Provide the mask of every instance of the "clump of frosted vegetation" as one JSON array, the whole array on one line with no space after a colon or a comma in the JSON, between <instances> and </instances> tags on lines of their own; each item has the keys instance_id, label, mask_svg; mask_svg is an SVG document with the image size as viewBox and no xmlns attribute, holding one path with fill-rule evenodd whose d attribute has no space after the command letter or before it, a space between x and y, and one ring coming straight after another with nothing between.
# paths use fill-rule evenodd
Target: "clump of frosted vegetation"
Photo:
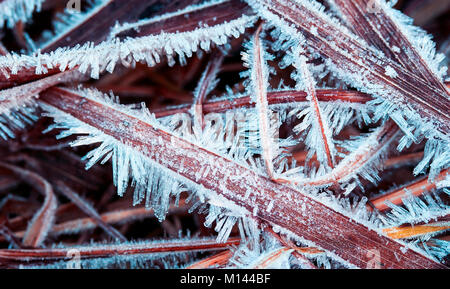
<instances>
[{"instance_id":1,"label":"clump of frosted vegetation","mask_svg":"<svg viewBox=\"0 0 450 289\"><path fill-rule=\"evenodd\" d=\"M269 1L246 0L253 10L227 21L210 26L204 24L183 32L162 32L136 37L122 37L127 31L139 32L142 27L226 3L231 0L214 0L188 6L180 10L131 23L116 23L102 43L86 42L45 53L33 48L30 54L10 54L0 57L0 70L8 78L31 68L35 75L45 76L54 67L62 71L73 70L89 78L98 79L104 74L113 72L118 65L133 69L138 62L153 67L160 63L186 65L189 58L218 49L225 55L211 74L207 65L193 94L194 105L187 112L171 114L158 119L145 105L122 105L115 95L103 93L95 89L60 89L60 93L70 95L65 101L77 98L77 104L94 103L110 113L132 119L142 128L155 133L130 136L131 124L121 118L115 125L99 119L104 111L92 111L93 122L39 98L39 94L52 85L35 88L34 82L0 92L0 137L6 140L14 137L14 130L22 129L40 118L34 108L38 104L43 116L51 117L54 122L44 133L58 128L58 139L77 135L69 145L73 147L90 145L92 149L83 157L87 170L98 164L111 163L113 182L119 196L124 196L129 189L133 190L132 204L151 208L159 221L164 221L172 201L178 206L182 194L188 191L189 212L204 213L204 225L215 229L217 242L226 242L236 226L242 240L240 245L234 249L228 265L240 268L259 268L270 262L269 268L290 268L297 248L293 244L317 248L320 253L305 256L323 268L332 268L337 262L349 268L355 266L341 258L338 252L329 252L299 233L294 233L276 224L277 218L292 221L292 217L280 207L293 203L305 219L299 222L316 224L311 204L331 208L332 212L364 227L365 232L375 231L389 240L382 229L408 224L419 224L432 222L449 214L449 208L439 195L448 191L449 176L444 177L431 193L419 197L408 194L399 204L385 202L390 209L386 214L370 208L367 187L373 190L383 179L383 168L389 156L424 141L424 156L412 172L416 175L428 172L429 183L433 182L450 164L450 136L442 132L435 120L423 118L414 106L396 101L405 95L385 83L403 78L406 70L349 30L336 16L314 0L293 1L279 0L277 5L289 5L310 12L318 22L305 32L284 15L279 15ZM208 104L234 104L248 97L249 101L244 106L201 115L195 110L218 87L221 62L233 48L231 41L244 37L240 53L245 70L240 73L242 89L238 92L231 90L223 96L208 100ZM413 28L410 20L381 1L386 15L392 18L438 79L442 80L445 70L439 65L443 58L435 53L434 44L421 30ZM123 262L134 268L153 264L159 258L164 267L179 267L182 258L190 262L196 258L196 254L179 253L100 258L83 261L85 267L104 267ZM62 16L53 33L46 33L36 47L43 49L84 22L110 2L98 0L84 13ZM42 1L6 1L0 2L0 25L11 27L17 22L29 20L33 11L39 11ZM364 53L358 60L329 34L326 43L338 57L327 55L311 46L306 36L321 38L320 24L325 24L348 38L350 47L362 47ZM440 259L448 252L448 243L432 239L436 235L424 233L419 240L433 240L434 246L414 247L414 241L407 244L416 252ZM349 87L368 94L360 97L368 101L348 101L323 93L324 88L336 94L343 91L341 87ZM174 156L156 155L154 148L163 148L193 161L187 164ZM283 84L283 74L288 68L291 72L285 80L295 83L291 88ZM284 238L285 243L266 231L269 227ZM279 137L285 123L288 128L288 137ZM30 87L34 89L31 97L21 97ZM271 85L278 75L281 80L278 87ZM310 266L300 260L296 260L297 267ZM301 149L306 153L303 159L295 153ZM297 203L297 196L305 197L310 203L303 201ZM324 234L319 227L315 241ZM53 84L71 81L69 76ZM383 68L368 67L368 62ZM400 54L400 49L396 46L393 51ZM270 97L282 95L276 101Z\"/></svg>"}]
</instances>

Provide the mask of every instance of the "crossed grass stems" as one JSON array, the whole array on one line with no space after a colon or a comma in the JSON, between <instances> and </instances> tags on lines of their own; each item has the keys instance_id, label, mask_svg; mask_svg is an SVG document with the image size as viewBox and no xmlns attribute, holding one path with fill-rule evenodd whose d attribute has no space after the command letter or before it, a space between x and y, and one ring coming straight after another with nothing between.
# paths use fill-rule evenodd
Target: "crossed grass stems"
<instances>
[{"instance_id":1,"label":"crossed grass stems","mask_svg":"<svg viewBox=\"0 0 450 289\"><path fill-rule=\"evenodd\" d=\"M57 211L53 189L49 182L32 172L7 163L0 163L2 168L37 186L42 194L46 196L41 212L27 232L11 232L6 225L2 227L2 237L20 249L1 252L3 257L15 261L44 258L50 260L58 260L66 258L69 249L21 249L21 247L35 247L42 243L48 233L54 233L81 230L98 226L114 239L123 242L126 238L110 225L139 217L151 215L151 211L140 208L114 211L100 214L76 193L62 183L55 184L59 190L74 204L90 217L52 225L53 219ZM315 109L316 116L324 132L320 111L318 107L319 101L347 100L358 103L366 103L371 97L358 92L335 90L317 90L310 84L306 92L292 91L287 99L278 93L266 92L262 82L258 82L258 96L263 104L266 98L268 104L286 102L310 101ZM122 248L118 245L107 246L92 253L92 248L80 248L80 252L83 257L105 257L117 254L144 254L150 252L203 250L215 250L239 244L239 239L231 238L227 242L219 244L212 240L199 244L193 244L198 241L166 242L164 246L140 245L131 245L127 244L127 248ZM339 183L339 179L345 179L356 167L361 166L370 159L371 155L384 147L386 143L398 137L399 128L389 120L380 131L379 145L361 153L354 161L339 167L329 148L325 148L327 165L332 169L328 175L332 180L325 178L303 185L318 186L331 183ZM206 73L200 85L200 93L194 103L194 122L204 126L204 115L209 112L218 112L237 107L249 107L253 105L247 96L234 101L206 102L207 88L212 78L208 79L208 75L213 75L223 61L218 57L212 57L211 73ZM385 205L386 199L397 205L402 205L402 199L409 191L418 196L435 189L435 183L428 183L425 177L402 188L396 189L368 202L368 210L386 211L390 208ZM260 262L256 267L265 267L287 250L292 251L294 256L311 268L317 267L304 254L323 254L323 249L299 247L267 227L266 231L279 239L283 247ZM406 238L432 232L447 230L448 226L437 226L433 224L420 224L415 226L390 228L383 230L391 239ZM271 166L272 141L269 137L268 124L263 121L261 133L263 140L261 157L265 160L268 175L272 182L300 185L291 180L276 177ZM203 268L215 265L224 266L232 256L229 249L206 258L190 266L192 268ZM64 95L63 91L52 88L40 96L42 101L61 108L65 105L76 102L76 97L66 95L67 99L57 98L54 94ZM413 162L421 158L420 153L412 153L389 159L384 162L386 167ZM183 108L171 109L161 109L155 112L156 116L167 116L176 113L189 111L191 107L187 106ZM258 107L261 120L268 116L268 107L263 105ZM259 48L258 41L262 26L260 24L254 33L255 47ZM261 72L262 62L257 59L253 65ZM437 177L441 181L448 173L448 168ZM327 136L323 133L324 146L328 147ZM307 156L299 154L298 159L305 161ZM257 79L261 80L263 76L257 74ZM309 70L305 69L303 73L307 75ZM22 243L16 238L24 238ZM183 208L183 199L180 206Z\"/></svg>"}]
</instances>

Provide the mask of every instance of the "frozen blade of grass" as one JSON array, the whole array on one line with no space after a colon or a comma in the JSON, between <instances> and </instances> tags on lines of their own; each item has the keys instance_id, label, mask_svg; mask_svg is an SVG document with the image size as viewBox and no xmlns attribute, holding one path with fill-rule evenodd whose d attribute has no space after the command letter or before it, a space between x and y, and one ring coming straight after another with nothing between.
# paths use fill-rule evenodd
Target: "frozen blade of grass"
<instances>
[{"instance_id":1,"label":"frozen blade of grass","mask_svg":"<svg viewBox=\"0 0 450 289\"><path fill-rule=\"evenodd\" d=\"M302 53L302 55L298 55L297 62L293 64L297 69L301 71L306 88L307 98L310 102L311 108L315 117L314 120L318 122L313 124L311 130L309 133L313 135L311 138L321 138L323 145L323 151L315 146L310 147L310 149L314 149L318 160L327 167L333 169L335 165L334 150L334 145L332 139L332 133L329 126L326 122L326 120L323 116L316 93L315 82L306 63L307 60L300 49L294 49L295 53ZM317 140L311 143L317 144ZM319 132L315 131L319 129Z\"/></svg>"},{"instance_id":2,"label":"frozen blade of grass","mask_svg":"<svg viewBox=\"0 0 450 289\"><path fill-rule=\"evenodd\" d=\"M194 101L192 111L193 116L194 120L194 125L199 125L203 130L204 126L204 121L203 104L205 103L207 95L213 90L217 82L216 77L224 58L224 53L217 51L211 55L211 59L208 64L199 82L197 87L194 92Z\"/></svg>"},{"instance_id":3,"label":"frozen blade of grass","mask_svg":"<svg viewBox=\"0 0 450 289\"><path fill-rule=\"evenodd\" d=\"M437 222L435 223L431 223L424 225L420 225L396 227L383 229L383 232L392 238L397 239L405 239L422 237L428 237L439 234L446 231L450 229L450 222Z\"/></svg>"},{"instance_id":4,"label":"frozen blade of grass","mask_svg":"<svg viewBox=\"0 0 450 289\"><path fill-rule=\"evenodd\" d=\"M35 106L35 99L38 98L40 92L51 87L61 83L69 82L80 79L80 74L75 71L68 71L40 79L33 82L6 89L0 91L0 137L6 139L14 137L14 130L16 130L24 128L26 124L30 124L37 119L33 112L33 106Z\"/></svg>"},{"instance_id":5,"label":"frozen blade of grass","mask_svg":"<svg viewBox=\"0 0 450 289\"><path fill-rule=\"evenodd\" d=\"M217 243L214 239L208 238L200 239L192 238L187 240L173 240L169 242L155 241L151 242L147 241L137 242L132 242L120 244L94 244L90 246L83 246L62 248L38 249L20 249L14 250L0 249L0 261L5 262L23 261L32 262L38 262L44 258L49 261L53 261L66 260L70 250L75 249L79 251L81 260L92 258L107 258L117 255L124 256L148 254L167 253L167 254L180 252L221 250L240 243L240 238L230 238L226 243Z\"/></svg>"},{"instance_id":6,"label":"frozen blade of grass","mask_svg":"<svg viewBox=\"0 0 450 289\"><path fill-rule=\"evenodd\" d=\"M439 71L439 65L442 58L435 55L434 49L434 45L424 31L419 31L420 28L412 26L412 21L398 11L390 7L385 1L375 0L370 2L359 0L354 1L344 0L331 0L349 26L354 32L368 43L379 49L388 57L402 65L405 68L417 73L431 85L437 89L445 93L447 90L442 81L442 71Z\"/></svg>"},{"instance_id":7,"label":"frozen blade of grass","mask_svg":"<svg viewBox=\"0 0 450 289\"><path fill-rule=\"evenodd\" d=\"M448 115L450 108L447 92L435 89L419 76L387 58L377 50L373 49L330 16L319 3L309 0L302 1L274 0L248 0L247 2L264 18L274 25L280 28L285 36L295 39L306 39L307 46L312 52L320 55L325 61L327 66L343 80L359 90L382 98L402 108L401 114L412 122L415 126L420 128L421 134L429 134L429 138L436 137L440 139L447 139L450 131L450 119ZM402 130L407 131L407 127L402 127Z\"/></svg>"},{"instance_id":8,"label":"frozen blade of grass","mask_svg":"<svg viewBox=\"0 0 450 289\"><path fill-rule=\"evenodd\" d=\"M333 6L339 11L342 18L352 27L353 31L370 44L379 49L389 58L401 65L406 69L416 73L427 81L429 85L442 95L447 97L447 101L443 103L443 107L448 104L449 90L442 80L445 75L447 67L440 66L444 56L435 54L435 44L431 41L431 37L419 28L412 25L412 20L391 7L383 1L375 0L369 3L362 1L333 0ZM414 171L415 175L421 173L430 166L429 179L433 180L440 171L448 167L448 156L446 152L449 148L448 134L436 140L434 136L425 129L424 135L428 134L429 140L426 145L424 160L420 162ZM406 143L407 138L417 143L421 133L417 132L413 135L408 127L412 125L404 120L400 113L390 112L391 116L405 132L406 136L399 146L399 151ZM386 73L396 75L395 70L387 66ZM386 108L382 106L379 110L379 115L383 115Z\"/></svg>"},{"instance_id":9,"label":"frozen blade of grass","mask_svg":"<svg viewBox=\"0 0 450 289\"><path fill-rule=\"evenodd\" d=\"M40 101L69 117L75 118L126 144L132 150L137 151L163 168L167 178L176 178L192 187L204 192L203 198L211 198L214 203L254 216L287 232L291 232L296 236L325 250L351 267L366 267L368 262L367 252L374 249L380 250L381 262L388 268L439 268L443 266L414 250L404 250L404 245L385 236L379 232L348 217L336 207L332 209L306 193L284 185L275 183L252 170L197 145L175 136L166 131L154 127L152 123L140 118L118 105L109 105L60 89L50 89L43 94ZM195 175L200 171L205 171L206 167L210 167L208 174L199 179ZM189 163L189 169L184 168L185 163ZM270 203L272 203L271 210L266 210ZM127 124L125 129L123 123Z\"/></svg>"},{"instance_id":10,"label":"frozen blade of grass","mask_svg":"<svg viewBox=\"0 0 450 289\"><path fill-rule=\"evenodd\" d=\"M119 23L138 21L143 13L148 9L158 5L162 1L148 0L150 1L132 0L96 0L83 4L83 11L77 12L66 10L56 16L55 24L53 28L54 32L46 31L43 38L40 42L39 48L44 52L49 52L55 50L60 47L70 47L88 42L93 42L97 44L107 39L112 27ZM171 3L167 0L163 0L164 4L161 13L176 6ZM154 32L155 33L162 32L156 26ZM168 21L167 25L172 24Z\"/></svg>"},{"instance_id":11,"label":"frozen blade of grass","mask_svg":"<svg viewBox=\"0 0 450 289\"><path fill-rule=\"evenodd\" d=\"M118 64L130 67L138 62L145 63L149 66L154 66L162 61L161 57L167 57L168 65L174 65L177 56L182 64L186 63L186 58L191 56L200 48L208 52L212 46L220 46L226 44L228 38L237 38L244 32L246 28L252 25L255 19L253 15L240 14L238 17L212 26L198 26L181 33L168 33L162 32L158 34L121 40L117 38L104 41L96 45L90 42L70 48L66 47L57 49L48 53L36 52L32 55L23 55L11 54L0 57L0 72L4 73L3 77L8 78L15 74L20 74L31 69L37 74L43 73L44 69L57 68L62 71L75 68L84 74L88 74L93 78L99 78L101 73L106 71L111 73Z\"/></svg>"},{"instance_id":12,"label":"frozen blade of grass","mask_svg":"<svg viewBox=\"0 0 450 289\"><path fill-rule=\"evenodd\" d=\"M61 70L57 68L44 65L41 69L41 73L37 74L36 67L31 67L21 68L20 71L13 67L5 67L7 66L0 67L0 89L4 89L9 88L34 81L57 74L61 72ZM13 62L11 55L8 54L0 57L4 59L9 58L10 61Z\"/></svg>"},{"instance_id":13,"label":"frozen blade of grass","mask_svg":"<svg viewBox=\"0 0 450 289\"><path fill-rule=\"evenodd\" d=\"M260 24L252 38L252 45L249 52L250 57L247 61L253 62L248 64L251 68L250 74L251 98L255 101L258 117L258 123L260 139L262 151L262 155L269 178L274 180L274 171L273 160L274 158L273 135L270 121L272 113L268 108L267 93L269 70L267 66L264 48L261 42L262 41L260 36L263 26L264 25Z\"/></svg>"},{"instance_id":14,"label":"frozen blade of grass","mask_svg":"<svg viewBox=\"0 0 450 289\"><path fill-rule=\"evenodd\" d=\"M350 91L330 89L317 89L316 94L319 102L333 102L337 101L349 104L359 104L363 105L367 102L371 100L370 96L356 91ZM226 98L224 99L208 100L202 107L204 114L225 112L229 110L241 108L250 108L256 106L249 95L245 95L230 99ZM281 91L267 91L267 100L269 105L288 104L292 104L296 106L300 106L307 101L307 94L305 91L291 90L285 90ZM173 115L179 113L188 113L191 105L181 105L174 108L167 108L156 110L154 112L157 118Z\"/></svg>"},{"instance_id":15,"label":"frozen blade of grass","mask_svg":"<svg viewBox=\"0 0 450 289\"><path fill-rule=\"evenodd\" d=\"M189 5L176 11L163 14L147 19L143 19L139 21L120 24L115 25L110 32L109 38L117 37L122 39L126 37L138 37L147 35L158 34L162 32L168 33L183 32L191 30L199 26L199 23L202 23L201 27L213 26L222 23L228 22L239 17L244 14L250 14L250 8L244 2L237 0L208 0L198 4Z\"/></svg>"},{"instance_id":16,"label":"frozen blade of grass","mask_svg":"<svg viewBox=\"0 0 450 289\"><path fill-rule=\"evenodd\" d=\"M40 209L35 214L29 224L23 239L23 246L36 247L41 246L47 236L48 233L52 228L57 206L57 200L54 194L52 186L47 181L37 174L6 163L0 162L0 167L1 167L12 172L18 176L24 181L29 183L34 186L45 196L44 203Z\"/></svg>"},{"instance_id":17,"label":"frozen blade of grass","mask_svg":"<svg viewBox=\"0 0 450 289\"><path fill-rule=\"evenodd\" d=\"M440 182L445 180L449 175L450 169L446 169L439 174L433 182L429 181L427 176L424 177L410 184L403 187L371 199L371 202L378 210L383 211L391 208L386 205L386 201L396 205L401 205L403 201L401 200L410 194L416 196L420 196L427 192L433 191L438 188Z\"/></svg>"}]
</instances>

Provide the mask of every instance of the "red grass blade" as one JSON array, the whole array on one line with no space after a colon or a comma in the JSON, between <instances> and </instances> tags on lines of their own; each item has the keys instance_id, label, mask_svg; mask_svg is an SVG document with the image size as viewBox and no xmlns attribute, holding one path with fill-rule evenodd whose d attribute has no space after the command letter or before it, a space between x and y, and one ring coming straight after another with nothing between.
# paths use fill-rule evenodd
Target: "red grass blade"
<instances>
[{"instance_id":1,"label":"red grass blade","mask_svg":"<svg viewBox=\"0 0 450 289\"><path fill-rule=\"evenodd\" d=\"M380 254L383 268L443 268L444 266L411 249L405 249L404 245L385 236L339 213L301 192L290 187L275 183L242 166L160 130L125 113L111 108L105 108L100 103L84 98L65 90L55 88L46 91L40 100L88 124L117 139L125 140L129 146L183 177L190 180L197 181L206 188L213 191L245 209L263 221L293 233L313 243L352 265L365 268L370 260L368 253L378 250ZM196 172L205 170L204 166L210 166L209 174L200 180L196 179ZM393 131L387 125L381 136L382 140ZM180 170L183 163L190 163L191 170ZM249 203L246 196L250 190L250 196L254 201ZM127 130L120 129L123 122L127 122ZM233 180L227 177L233 175ZM308 211L301 208L307 207Z\"/></svg>"},{"instance_id":2,"label":"red grass blade","mask_svg":"<svg viewBox=\"0 0 450 289\"><path fill-rule=\"evenodd\" d=\"M380 56L378 52L370 48L349 32L332 21L330 17L310 5L309 1L301 2L281 0L251 0L252 5L267 18L281 24L285 27L290 27L300 33L296 37L301 34L305 37L308 46L327 60L329 65L335 68L360 87L366 89L373 84L379 85L384 91L383 97L403 108L411 107L422 119L434 126L436 130L445 135L450 134L450 118L447 113L450 109L450 104L447 91L438 90L431 86L414 72L404 69L398 64L385 57ZM391 67L396 73L395 77L386 74L386 67ZM376 94L381 89L373 89L372 93ZM370 72L365 75L365 71Z\"/></svg>"},{"instance_id":3,"label":"red grass blade","mask_svg":"<svg viewBox=\"0 0 450 289\"><path fill-rule=\"evenodd\" d=\"M34 247L39 247L44 241L53 224L53 222L57 206L57 201L51 185L46 180L34 173L12 165L0 162L0 167L10 171L17 175L25 181L37 187L45 197L44 204L34 216L30 223L24 236L23 243L25 246Z\"/></svg>"},{"instance_id":4,"label":"red grass blade","mask_svg":"<svg viewBox=\"0 0 450 289\"><path fill-rule=\"evenodd\" d=\"M372 203L378 210L383 211L390 209L391 208L384 203L387 201L389 201L396 205L399 205L403 203L402 198L404 198L410 194L416 196L420 196L425 193L433 190L437 188L437 183L446 179L450 173L450 169L446 169L439 174L433 182L429 182L428 176L423 177L409 185L403 187L392 191L372 199L371 200Z\"/></svg>"},{"instance_id":5,"label":"red grass blade","mask_svg":"<svg viewBox=\"0 0 450 289\"><path fill-rule=\"evenodd\" d=\"M374 8L363 0L332 0L338 8L348 24L354 32L368 43L381 50L386 56L400 64L405 68L417 73L431 85L442 92L446 92L446 88L442 82L436 75L428 65L417 49L403 32L399 25L385 9L388 9L377 0L371 2Z\"/></svg>"}]
</instances>

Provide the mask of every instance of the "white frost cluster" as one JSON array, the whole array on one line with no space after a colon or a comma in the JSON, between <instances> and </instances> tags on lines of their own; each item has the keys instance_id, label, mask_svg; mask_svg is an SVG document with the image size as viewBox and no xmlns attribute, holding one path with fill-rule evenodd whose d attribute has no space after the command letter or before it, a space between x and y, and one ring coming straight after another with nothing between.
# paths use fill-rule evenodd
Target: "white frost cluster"
<instances>
[{"instance_id":1,"label":"white frost cluster","mask_svg":"<svg viewBox=\"0 0 450 289\"><path fill-rule=\"evenodd\" d=\"M39 93L44 90L59 83L68 82L79 77L79 74L74 72L69 71L64 73L50 76L44 79L5 89L0 91L0 137L6 140L9 138L14 138L14 131L18 131L23 129L37 120L38 116L35 112L35 100L39 97Z\"/></svg>"},{"instance_id":2,"label":"white frost cluster","mask_svg":"<svg viewBox=\"0 0 450 289\"><path fill-rule=\"evenodd\" d=\"M89 73L92 78L99 78L100 74L105 71L112 72L117 64L121 64L125 66L132 66L139 62L145 63L151 67L162 61L163 56L167 57L169 65L174 65L176 55L182 64L186 62L186 57L190 57L200 48L206 51L210 50L212 45L220 46L226 44L229 37L237 37L256 20L254 16L243 15L239 18L229 22L210 27L204 27L181 33L165 33L137 38L129 38L122 41L118 39L109 40L96 45L92 43L87 43L82 46L78 45L72 48L59 48L49 53L42 54L38 51L32 55L24 55L10 54L0 58L0 71L7 75L12 74L17 74L20 69L30 67L36 67L36 74L40 74L56 66L62 71L73 68L78 66L78 70L83 73Z\"/></svg>"},{"instance_id":3,"label":"white frost cluster","mask_svg":"<svg viewBox=\"0 0 450 289\"><path fill-rule=\"evenodd\" d=\"M86 169L88 169L98 162L104 163L111 159L113 170L113 181L117 189L119 195L122 196L130 185L135 188L133 200L134 206L144 201L147 208L153 208L158 219L163 220L168 210L171 196L178 198L180 193L186 189L179 182L180 177L164 167L153 161L144 155L111 136L105 134L99 130L51 106L41 102L40 105L47 113L47 115L54 118L56 123L50 126L47 131L56 128L65 128L56 138L63 138L75 134L81 134L85 135L72 142L70 146L79 146L100 143L98 147L91 151L84 157L87 161L86 165Z\"/></svg>"},{"instance_id":4,"label":"white frost cluster","mask_svg":"<svg viewBox=\"0 0 450 289\"><path fill-rule=\"evenodd\" d=\"M447 216L450 212L450 206L446 205L437 194L424 194L423 199L424 200L411 194L401 200L404 206L399 206L387 201L386 203L392 210L387 213L387 219L385 219L386 224L390 226L398 226L404 224L416 224L422 222L429 222L440 217Z\"/></svg>"},{"instance_id":5,"label":"white frost cluster","mask_svg":"<svg viewBox=\"0 0 450 289\"><path fill-rule=\"evenodd\" d=\"M325 63L329 70L334 73L347 83L360 91L373 95L376 99L367 105L373 106L373 122L388 116L392 118L406 135L400 143L399 148L407 147L413 142L418 143L425 137L430 142L423 161L415 171L416 174L431 166L430 174L431 180L443 169L448 168L448 156L445 152L449 151L450 136L442 134L438 129L443 124L431 119L425 119L417 113L416 108L410 103L401 103L397 100L402 99L402 95L381 83L371 81L368 77L368 71L364 70L360 71L356 65L342 67L328 58ZM442 78L444 71L439 65L443 57L434 53L434 45L428 36L419 29L411 25L410 19L386 5L386 11L392 14L392 18L396 20L404 33L412 42L435 73ZM350 32L329 13L325 12L325 7L314 1L307 0L303 1L295 1L297 6L314 12L324 21L344 32L349 37L357 43L367 46L368 54L364 56L372 59L374 63L383 63L388 64L386 72L393 77L397 77L397 71L401 70L400 66L384 57L381 52L366 45L364 41ZM281 40L276 42L275 48L289 48L294 43L300 43L304 42L304 37L296 27L270 11L266 3L254 0L246 1L265 19L278 29L276 35L282 35ZM341 49L333 42L328 43L340 53L356 62L359 66L363 66L360 60L354 59L350 53ZM295 61L295 54L293 59L288 57L283 66L289 65ZM283 1L287 5L293 4Z\"/></svg>"},{"instance_id":6,"label":"white frost cluster","mask_svg":"<svg viewBox=\"0 0 450 289\"><path fill-rule=\"evenodd\" d=\"M266 233L258 234L253 243L248 242L244 242L237 248L235 250L232 257L229 262L229 268L254 269L290 269L291 266L289 258L293 250L283 250L283 247L273 235ZM269 268L262 265L269 257L271 260ZM278 254L281 250L282 254Z\"/></svg>"},{"instance_id":7,"label":"white frost cluster","mask_svg":"<svg viewBox=\"0 0 450 289\"><path fill-rule=\"evenodd\" d=\"M4 113L0 113L0 137L6 140L15 138L15 131L22 130L28 125L33 124L38 118L38 117L35 111L35 106L30 103L26 106L18 106L12 109L8 107L8 110ZM3 110L0 104L0 111Z\"/></svg>"},{"instance_id":8,"label":"white frost cluster","mask_svg":"<svg viewBox=\"0 0 450 289\"><path fill-rule=\"evenodd\" d=\"M262 151L259 128L258 114L255 108L247 108L221 113L209 113L204 116L205 128L202 129L194 125L194 121L190 114L177 114L158 120L167 127L175 134L201 147L203 147L233 161L256 171L262 175L266 175L265 165L261 158L254 155L260 155ZM279 145L280 151L274 159L274 164L276 168L276 172L280 173L288 167L287 160L288 153L281 152L281 148L296 145L298 141L291 138L276 138L275 141ZM281 122L279 118L274 117L273 122L274 127L278 129Z\"/></svg>"},{"instance_id":9,"label":"white frost cluster","mask_svg":"<svg viewBox=\"0 0 450 289\"><path fill-rule=\"evenodd\" d=\"M447 69L446 65L442 65L445 58L445 55L436 52L436 45L432 40L432 36L419 27L413 25L413 19L404 14L400 11L393 8L389 4L384 1L378 1L378 5L383 9L396 25L396 26L401 32L411 43L422 59L424 59L427 65L436 76L438 79L443 80L443 77L446 75Z\"/></svg>"},{"instance_id":10,"label":"white frost cluster","mask_svg":"<svg viewBox=\"0 0 450 289\"><path fill-rule=\"evenodd\" d=\"M13 28L17 22L21 21L26 23L32 15L34 11L40 12L42 3L46 0L4 0L0 2L0 29L5 25L9 28Z\"/></svg>"},{"instance_id":11,"label":"white frost cluster","mask_svg":"<svg viewBox=\"0 0 450 289\"><path fill-rule=\"evenodd\" d=\"M437 132L433 124L429 123L425 123L420 120L416 113L403 106L401 108L389 101L381 98L377 98L367 103L373 112L373 121L385 118L388 114L396 123L405 135L401 139L397 147L399 151L409 147L413 143L418 143L423 141L424 137L427 138L424 151L424 157L414 170L415 175L425 173L429 168L429 177L431 181L444 169L448 168L450 164L450 136Z\"/></svg>"},{"instance_id":12,"label":"white frost cluster","mask_svg":"<svg viewBox=\"0 0 450 289\"><path fill-rule=\"evenodd\" d=\"M369 157L366 162L359 167L352 169L352 173L339 181L345 184L345 183L353 180L363 189L363 187L359 180L359 176L375 184L377 184L381 179L377 173L383 168L383 164L389 148L396 138L396 136L391 137L387 142L375 152L370 151L371 148L379 146L379 131L383 129L383 125L371 133L352 138L348 141L338 143L348 154L342 153L342 157L346 157L337 165L336 170L337 172L341 168L349 167L349 164L353 162L355 158L362 154L369 154ZM397 131L397 137L399 134Z\"/></svg>"},{"instance_id":13,"label":"white frost cluster","mask_svg":"<svg viewBox=\"0 0 450 289\"><path fill-rule=\"evenodd\" d=\"M426 242L422 242L421 246L422 245L424 249L430 256L434 256L437 260L442 260L448 256L450 251L450 242L448 241L437 239L432 239L428 242L430 243L428 246Z\"/></svg>"},{"instance_id":14,"label":"white frost cluster","mask_svg":"<svg viewBox=\"0 0 450 289\"><path fill-rule=\"evenodd\" d=\"M202 213L208 213L206 223L208 227L215 220L218 233L217 240L222 242L227 240L233 226L238 222L241 228L245 228L249 213L244 209L228 201L215 192L209 190L169 169L155 161L122 140L116 139L60 110L43 102L39 102L41 107L46 111L46 115L54 118L55 123L49 127L47 131L57 128L64 129L56 138L62 138L72 135L82 135L72 142L71 146L98 144L97 148L93 149L84 157L87 161L86 170L98 162L103 163L111 159L113 170L113 180L119 195L123 195L130 186L134 188L133 205L139 204L144 201L147 208L153 208L159 220L163 220L168 210L171 198L175 198L176 205L181 192L187 191L191 192L188 202L192 203L191 210L198 210ZM145 107L137 110L129 106L119 105L115 97L109 97L96 90L87 89L76 92L84 97L94 100L130 115L156 128L171 133L188 141L192 140L176 132L158 122L148 111ZM253 231L246 228L243 232L243 236L251 236ZM208 172L200 172L199 179L203 174Z\"/></svg>"}]
</instances>

